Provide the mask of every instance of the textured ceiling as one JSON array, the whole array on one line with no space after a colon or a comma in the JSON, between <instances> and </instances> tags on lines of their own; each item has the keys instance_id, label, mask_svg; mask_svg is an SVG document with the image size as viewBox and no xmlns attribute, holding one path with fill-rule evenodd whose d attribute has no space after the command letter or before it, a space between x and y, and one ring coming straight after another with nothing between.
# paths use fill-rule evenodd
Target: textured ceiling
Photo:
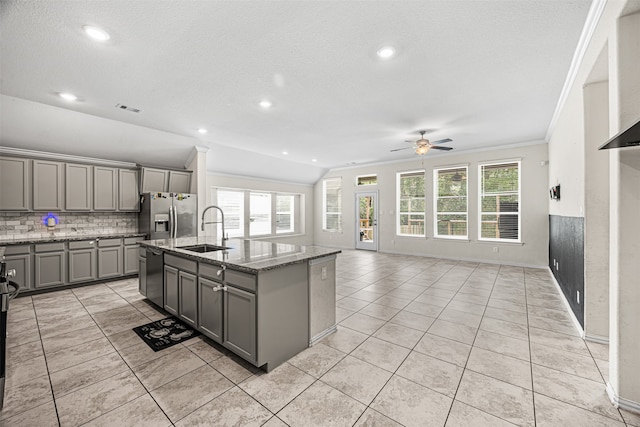
<instances>
[{"instance_id":1,"label":"textured ceiling","mask_svg":"<svg viewBox=\"0 0 640 427\"><path fill-rule=\"evenodd\" d=\"M430 139L453 138L454 152L544 139L590 6L589 0L329 1L27 1L3 0L1 4L1 124L0 145L170 166L182 166L194 145L210 147L208 166L216 171L312 183L328 168L415 157L411 150L389 153L390 149L406 146L405 139L417 139L419 130L426 129ZM97 25L110 33L111 40L99 44L84 35L82 25ZM383 45L395 46L397 56L382 62L374 53ZM63 101L56 93L68 91L81 97L75 104ZM143 109L139 114L115 109L117 103ZM263 111L256 103L267 98L274 106ZM200 126L210 130L205 136L196 132Z\"/></svg>"}]
</instances>

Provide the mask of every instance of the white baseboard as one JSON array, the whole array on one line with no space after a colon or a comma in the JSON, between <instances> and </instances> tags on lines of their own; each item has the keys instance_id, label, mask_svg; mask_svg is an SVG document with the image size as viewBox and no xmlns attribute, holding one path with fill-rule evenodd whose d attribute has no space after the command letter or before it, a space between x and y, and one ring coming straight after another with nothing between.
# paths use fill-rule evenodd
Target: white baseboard
<instances>
[{"instance_id":1,"label":"white baseboard","mask_svg":"<svg viewBox=\"0 0 640 427\"><path fill-rule=\"evenodd\" d=\"M609 343L609 337L607 337L585 333L584 338L587 341L603 344L608 345Z\"/></svg>"},{"instance_id":2,"label":"white baseboard","mask_svg":"<svg viewBox=\"0 0 640 427\"><path fill-rule=\"evenodd\" d=\"M617 408L621 409L638 414L640 414L640 403L623 398L618 395L609 382L607 382L606 389L608 395L613 405Z\"/></svg>"},{"instance_id":3,"label":"white baseboard","mask_svg":"<svg viewBox=\"0 0 640 427\"><path fill-rule=\"evenodd\" d=\"M577 330L582 338L585 339L585 333L580 323L576 317L560 286L552 272L550 267L548 265L547 268L556 287L561 296L567 310Z\"/></svg>"}]
</instances>

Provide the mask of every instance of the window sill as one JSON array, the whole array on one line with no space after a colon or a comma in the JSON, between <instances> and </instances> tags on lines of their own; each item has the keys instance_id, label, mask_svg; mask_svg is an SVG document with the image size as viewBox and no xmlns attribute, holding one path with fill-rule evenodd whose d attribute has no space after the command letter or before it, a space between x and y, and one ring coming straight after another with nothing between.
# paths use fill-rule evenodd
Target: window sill
<instances>
[{"instance_id":1,"label":"window sill","mask_svg":"<svg viewBox=\"0 0 640 427\"><path fill-rule=\"evenodd\" d=\"M432 236L434 237L430 238L434 240L459 242L468 243L472 241L468 238L454 238L439 236Z\"/></svg>"},{"instance_id":2,"label":"window sill","mask_svg":"<svg viewBox=\"0 0 640 427\"><path fill-rule=\"evenodd\" d=\"M478 243L482 244L493 245L497 244L511 246L522 246L526 243L522 242L513 241L495 240L488 240L484 239L480 240L479 238Z\"/></svg>"}]
</instances>

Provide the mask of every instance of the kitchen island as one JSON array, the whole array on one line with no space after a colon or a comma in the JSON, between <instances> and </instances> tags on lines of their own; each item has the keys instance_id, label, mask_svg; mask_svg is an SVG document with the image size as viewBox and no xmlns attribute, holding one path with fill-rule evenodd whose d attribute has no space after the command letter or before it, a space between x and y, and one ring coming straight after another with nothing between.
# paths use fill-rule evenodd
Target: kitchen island
<instances>
[{"instance_id":1,"label":"kitchen island","mask_svg":"<svg viewBox=\"0 0 640 427\"><path fill-rule=\"evenodd\" d=\"M223 241L210 237L151 240L140 242L140 292L156 304L210 338L256 366L269 371L335 330L335 259L340 250L313 246L302 246L251 240L234 239Z\"/></svg>"}]
</instances>

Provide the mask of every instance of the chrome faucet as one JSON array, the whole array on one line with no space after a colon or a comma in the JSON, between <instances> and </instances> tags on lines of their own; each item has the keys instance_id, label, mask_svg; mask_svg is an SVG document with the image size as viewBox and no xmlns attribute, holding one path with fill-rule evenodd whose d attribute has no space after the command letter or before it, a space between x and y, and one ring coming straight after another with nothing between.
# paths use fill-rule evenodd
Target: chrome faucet
<instances>
[{"instance_id":1,"label":"chrome faucet","mask_svg":"<svg viewBox=\"0 0 640 427\"><path fill-rule=\"evenodd\" d=\"M214 205L210 205L205 208L202 215L202 219L201 230L204 231L205 229L205 224L215 224L220 223L222 227L222 238L221 240L223 244L225 240L229 240L228 239L225 234L224 221L224 214L223 210L219 207ZM221 220L219 221L205 222L204 219L205 219L205 215L208 210L214 208L220 210Z\"/></svg>"}]
</instances>

